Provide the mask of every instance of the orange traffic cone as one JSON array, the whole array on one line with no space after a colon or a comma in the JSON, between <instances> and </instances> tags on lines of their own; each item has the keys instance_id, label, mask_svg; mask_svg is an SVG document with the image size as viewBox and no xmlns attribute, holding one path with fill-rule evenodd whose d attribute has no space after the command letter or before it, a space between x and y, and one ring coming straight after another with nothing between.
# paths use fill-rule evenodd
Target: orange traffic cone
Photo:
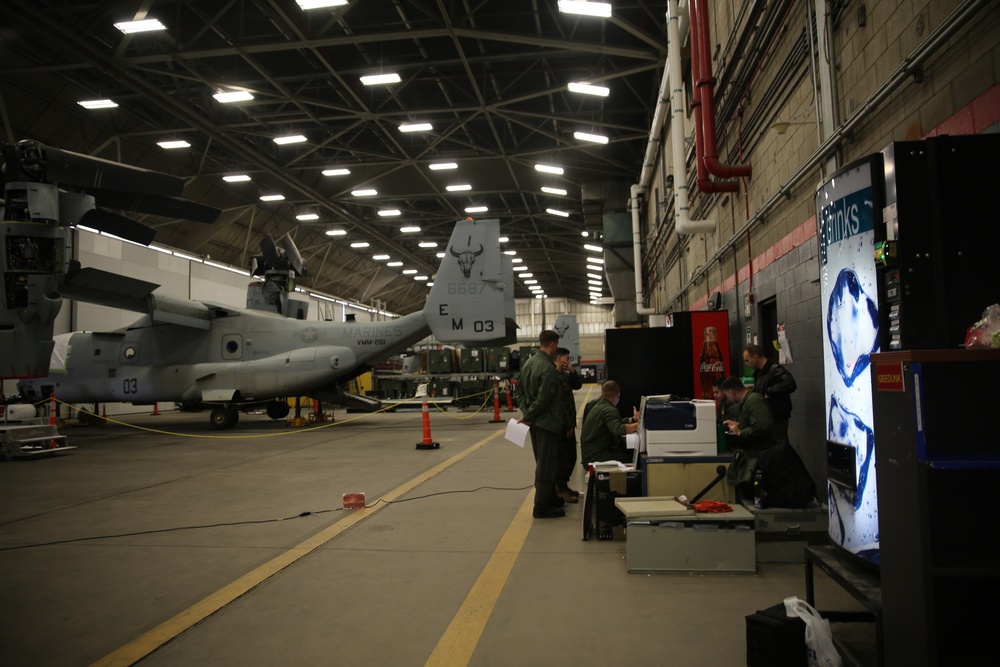
<instances>
[{"instance_id":1,"label":"orange traffic cone","mask_svg":"<svg viewBox=\"0 0 1000 667\"><path fill-rule=\"evenodd\" d=\"M55 395L53 391L50 395L49 420L49 426L58 426L57 413L57 409Z\"/></svg>"},{"instance_id":2,"label":"orange traffic cone","mask_svg":"<svg viewBox=\"0 0 1000 667\"><path fill-rule=\"evenodd\" d=\"M158 402L154 402L154 407L153 411L152 416L159 416L160 414L159 410L158 409Z\"/></svg>"},{"instance_id":3,"label":"orange traffic cone","mask_svg":"<svg viewBox=\"0 0 1000 667\"><path fill-rule=\"evenodd\" d=\"M512 397L513 390L513 386L512 382L508 382L505 390L507 406L506 409L507 412L514 412Z\"/></svg>"},{"instance_id":4,"label":"orange traffic cone","mask_svg":"<svg viewBox=\"0 0 1000 667\"><path fill-rule=\"evenodd\" d=\"M422 404L422 415L423 437L422 441L416 444L416 449L439 449L440 443L432 441L429 415L428 402L425 394Z\"/></svg>"},{"instance_id":5,"label":"orange traffic cone","mask_svg":"<svg viewBox=\"0 0 1000 667\"><path fill-rule=\"evenodd\" d=\"M493 389L494 407L494 418L488 423L500 423L504 421L500 416L499 386L495 380Z\"/></svg>"}]
</instances>

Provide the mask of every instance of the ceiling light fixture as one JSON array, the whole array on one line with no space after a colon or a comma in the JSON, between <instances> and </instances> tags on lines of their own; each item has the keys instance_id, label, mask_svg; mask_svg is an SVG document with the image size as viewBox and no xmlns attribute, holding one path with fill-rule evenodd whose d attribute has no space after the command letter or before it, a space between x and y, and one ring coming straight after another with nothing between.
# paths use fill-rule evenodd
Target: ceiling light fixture
<instances>
[{"instance_id":1,"label":"ceiling light fixture","mask_svg":"<svg viewBox=\"0 0 1000 667\"><path fill-rule=\"evenodd\" d=\"M422 229L418 226L408 226L406 227L401 227L400 230L401 233L419 233Z\"/></svg>"},{"instance_id":2,"label":"ceiling light fixture","mask_svg":"<svg viewBox=\"0 0 1000 667\"><path fill-rule=\"evenodd\" d=\"M433 126L429 123L416 123L412 124L402 124L398 126L399 131L405 133L414 132L429 131L433 129Z\"/></svg>"},{"instance_id":3,"label":"ceiling light fixture","mask_svg":"<svg viewBox=\"0 0 1000 667\"><path fill-rule=\"evenodd\" d=\"M347 235L347 231L342 229L332 229L326 231L325 234L332 237Z\"/></svg>"},{"instance_id":4,"label":"ceiling light fixture","mask_svg":"<svg viewBox=\"0 0 1000 667\"><path fill-rule=\"evenodd\" d=\"M598 266L589 264L585 267L589 271L594 271L596 272L603 271L603 267ZM589 258L588 261L590 261Z\"/></svg>"},{"instance_id":5,"label":"ceiling light fixture","mask_svg":"<svg viewBox=\"0 0 1000 667\"><path fill-rule=\"evenodd\" d=\"M370 242L352 242L350 245L351 248L366 248L370 246Z\"/></svg>"},{"instance_id":6,"label":"ceiling light fixture","mask_svg":"<svg viewBox=\"0 0 1000 667\"><path fill-rule=\"evenodd\" d=\"M352 195L358 197L363 197L374 196L378 194L376 189L358 189L351 192Z\"/></svg>"},{"instance_id":7,"label":"ceiling light fixture","mask_svg":"<svg viewBox=\"0 0 1000 667\"><path fill-rule=\"evenodd\" d=\"M227 182L246 182L251 180L251 176L244 174L235 174L233 175L228 175L223 177L223 180Z\"/></svg>"},{"instance_id":8,"label":"ceiling light fixture","mask_svg":"<svg viewBox=\"0 0 1000 667\"><path fill-rule=\"evenodd\" d=\"M587 277L590 278L600 280L602 279L602 276L598 274L590 273L586 273Z\"/></svg>"},{"instance_id":9,"label":"ceiling light fixture","mask_svg":"<svg viewBox=\"0 0 1000 667\"><path fill-rule=\"evenodd\" d=\"M332 168L324 170L321 172L323 176L333 176L348 175L351 173L349 169L345 168Z\"/></svg>"},{"instance_id":10,"label":"ceiling light fixture","mask_svg":"<svg viewBox=\"0 0 1000 667\"><path fill-rule=\"evenodd\" d=\"M382 217L389 217L398 216L401 214L400 210L394 209L383 209L385 210L378 210L377 214Z\"/></svg>"},{"instance_id":11,"label":"ceiling light fixture","mask_svg":"<svg viewBox=\"0 0 1000 667\"><path fill-rule=\"evenodd\" d=\"M302 10L308 10L338 6L343 6L348 4L348 0L295 0Z\"/></svg>"},{"instance_id":12,"label":"ceiling light fixture","mask_svg":"<svg viewBox=\"0 0 1000 667\"><path fill-rule=\"evenodd\" d=\"M371 258L376 261L383 261L388 260L390 259L390 255L386 254L379 254L371 256L373 257Z\"/></svg>"},{"instance_id":13,"label":"ceiling light fixture","mask_svg":"<svg viewBox=\"0 0 1000 667\"><path fill-rule=\"evenodd\" d=\"M469 184L459 184L457 185L452 185L446 186L446 191L452 192L467 191L472 189L472 186Z\"/></svg>"},{"instance_id":14,"label":"ceiling light fixture","mask_svg":"<svg viewBox=\"0 0 1000 667\"><path fill-rule=\"evenodd\" d=\"M311 221L319 219L319 215L315 213L304 213L296 215L296 219L302 221Z\"/></svg>"},{"instance_id":15,"label":"ceiling light fixture","mask_svg":"<svg viewBox=\"0 0 1000 667\"><path fill-rule=\"evenodd\" d=\"M604 258L588 257L587 256L586 261L598 264L604 264ZM591 247L595 247L597 246L593 246Z\"/></svg>"},{"instance_id":16,"label":"ceiling light fixture","mask_svg":"<svg viewBox=\"0 0 1000 667\"><path fill-rule=\"evenodd\" d=\"M443 252L437 252L435 256L440 259L444 258L445 257L445 253Z\"/></svg>"},{"instance_id":17,"label":"ceiling light fixture","mask_svg":"<svg viewBox=\"0 0 1000 667\"><path fill-rule=\"evenodd\" d=\"M564 189L544 186L540 189L544 193L563 196L567 196L567 190Z\"/></svg>"},{"instance_id":18,"label":"ceiling light fixture","mask_svg":"<svg viewBox=\"0 0 1000 667\"><path fill-rule=\"evenodd\" d=\"M254 98L250 92L246 91L236 91L224 92L220 91L212 96L220 103L232 103L253 100Z\"/></svg>"},{"instance_id":19,"label":"ceiling light fixture","mask_svg":"<svg viewBox=\"0 0 1000 667\"><path fill-rule=\"evenodd\" d=\"M588 280L588 284L591 285L603 286L603 282L599 280Z\"/></svg>"},{"instance_id":20,"label":"ceiling light fixture","mask_svg":"<svg viewBox=\"0 0 1000 667\"><path fill-rule=\"evenodd\" d=\"M545 298L545 294L543 293L536 293L535 299L541 299Z\"/></svg>"},{"instance_id":21,"label":"ceiling light fixture","mask_svg":"<svg viewBox=\"0 0 1000 667\"><path fill-rule=\"evenodd\" d=\"M425 275L416 275L415 277L414 275L414 280L419 281L425 281L429 279L429 276Z\"/></svg>"},{"instance_id":22,"label":"ceiling light fixture","mask_svg":"<svg viewBox=\"0 0 1000 667\"><path fill-rule=\"evenodd\" d=\"M518 276L520 278L531 278L533 277L533 273L528 272L526 273L519 273Z\"/></svg>"},{"instance_id":23,"label":"ceiling light fixture","mask_svg":"<svg viewBox=\"0 0 1000 667\"><path fill-rule=\"evenodd\" d=\"M184 140L168 140L164 141L157 142L157 145L164 149L173 149L190 147L190 143Z\"/></svg>"},{"instance_id":24,"label":"ceiling light fixture","mask_svg":"<svg viewBox=\"0 0 1000 667\"><path fill-rule=\"evenodd\" d=\"M388 74L370 75L360 77L362 84L368 86L385 84L398 83L402 80L399 75L395 73Z\"/></svg>"},{"instance_id":25,"label":"ceiling light fixture","mask_svg":"<svg viewBox=\"0 0 1000 667\"><path fill-rule=\"evenodd\" d=\"M515 264L523 263L524 260L521 258L515 257L511 259L511 262Z\"/></svg>"},{"instance_id":26,"label":"ceiling light fixture","mask_svg":"<svg viewBox=\"0 0 1000 667\"><path fill-rule=\"evenodd\" d=\"M451 162L447 162L443 163L433 163L429 165L429 169L434 170L444 170L457 169L458 166L457 163Z\"/></svg>"},{"instance_id":27,"label":"ceiling light fixture","mask_svg":"<svg viewBox=\"0 0 1000 667\"><path fill-rule=\"evenodd\" d=\"M506 250L502 252L504 253L503 254L511 256L516 255L517 251L515 250Z\"/></svg>"},{"instance_id":28,"label":"ceiling light fixture","mask_svg":"<svg viewBox=\"0 0 1000 667\"><path fill-rule=\"evenodd\" d=\"M158 19L147 19L143 20L137 20L115 23L114 27L118 29L125 34L130 34L153 31L165 30L166 26L161 23Z\"/></svg>"},{"instance_id":29,"label":"ceiling light fixture","mask_svg":"<svg viewBox=\"0 0 1000 667\"><path fill-rule=\"evenodd\" d=\"M509 237L501 237L498 239L500 243L505 243L509 242Z\"/></svg>"},{"instance_id":30,"label":"ceiling light fixture","mask_svg":"<svg viewBox=\"0 0 1000 667\"><path fill-rule=\"evenodd\" d=\"M423 248L434 248L438 246L438 242L426 241L418 243L418 247Z\"/></svg>"},{"instance_id":31,"label":"ceiling light fixture","mask_svg":"<svg viewBox=\"0 0 1000 667\"><path fill-rule=\"evenodd\" d=\"M464 209L465 213L477 213L489 211L487 206L471 206Z\"/></svg>"},{"instance_id":32,"label":"ceiling light fixture","mask_svg":"<svg viewBox=\"0 0 1000 667\"><path fill-rule=\"evenodd\" d=\"M602 252L603 254L603 249L602 247L590 244L585 244L583 248L592 252Z\"/></svg>"},{"instance_id":33,"label":"ceiling light fixture","mask_svg":"<svg viewBox=\"0 0 1000 667\"><path fill-rule=\"evenodd\" d=\"M527 285L533 285L538 283L538 281L534 279L529 279L522 281Z\"/></svg>"},{"instance_id":34,"label":"ceiling light fixture","mask_svg":"<svg viewBox=\"0 0 1000 667\"><path fill-rule=\"evenodd\" d=\"M85 100L76 102L81 106L90 110L95 109L114 108L119 105L112 100L108 99L96 99L92 100Z\"/></svg>"},{"instance_id":35,"label":"ceiling light fixture","mask_svg":"<svg viewBox=\"0 0 1000 667\"><path fill-rule=\"evenodd\" d=\"M574 132L573 136L577 139L583 141L601 144L607 144L609 140L608 136L581 132Z\"/></svg>"},{"instance_id":36,"label":"ceiling light fixture","mask_svg":"<svg viewBox=\"0 0 1000 667\"><path fill-rule=\"evenodd\" d=\"M560 210L551 208L546 208L545 211L550 214L562 217L569 217L570 213L565 211Z\"/></svg>"},{"instance_id":37,"label":"ceiling light fixture","mask_svg":"<svg viewBox=\"0 0 1000 667\"><path fill-rule=\"evenodd\" d=\"M560 12L564 13L605 18L610 18L612 14L612 7L610 3L581 0L559 0L558 5Z\"/></svg>"},{"instance_id":38,"label":"ceiling light fixture","mask_svg":"<svg viewBox=\"0 0 1000 667\"><path fill-rule=\"evenodd\" d=\"M556 165L536 164L535 163L534 168L538 171L544 173L548 173L557 175L561 175L564 173L564 169L561 167Z\"/></svg>"},{"instance_id":39,"label":"ceiling light fixture","mask_svg":"<svg viewBox=\"0 0 1000 667\"><path fill-rule=\"evenodd\" d=\"M417 273L418 271L415 269L406 269L402 271L402 274L407 275L412 275Z\"/></svg>"},{"instance_id":40,"label":"ceiling light fixture","mask_svg":"<svg viewBox=\"0 0 1000 667\"><path fill-rule=\"evenodd\" d=\"M291 135L287 136L275 137L272 140L275 144L282 145L305 142L307 140L304 135L298 134L300 135Z\"/></svg>"},{"instance_id":41,"label":"ceiling light fixture","mask_svg":"<svg viewBox=\"0 0 1000 667\"><path fill-rule=\"evenodd\" d=\"M387 266L392 267L398 267L403 265L403 262L399 261L393 261L387 263Z\"/></svg>"},{"instance_id":42,"label":"ceiling light fixture","mask_svg":"<svg viewBox=\"0 0 1000 667\"><path fill-rule=\"evenodd\" d=\"M572 82L568 84L568 91L576 93L604 97L608 96L610 91L608 87L582 82Z\"/></svg>"},{"instance_id":43,"label":"ceiling light fixture","mask_svg":"<svg viewBox=\"0 0 1000 667\"><path fill-rule=\"evenodd\" d=\"M263 195L258 198L262 201L268 202L275 201L281 201L285 199L284 195L278 194L273 194L269 195Z\"/></svg>"}]
</instances>

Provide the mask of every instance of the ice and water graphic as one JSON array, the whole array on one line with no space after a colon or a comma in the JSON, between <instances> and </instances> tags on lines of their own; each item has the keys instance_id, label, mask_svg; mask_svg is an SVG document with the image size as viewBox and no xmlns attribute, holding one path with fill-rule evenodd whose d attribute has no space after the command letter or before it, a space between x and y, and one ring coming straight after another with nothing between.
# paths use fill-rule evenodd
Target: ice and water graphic
<instances>
[{"instance_id":1,"label":"ice and water graphic","mask_svg":"<svg viewBox=\"0 0 1000 667\"><path fill-rule=\"evenodd\" d=\"M849 268L841 270L833 287L828 306L826 327L834 362L841 377L847 387L851 387L870 364L870 354L877 351L879 315L876 303L863 289L857 273Z\"/></svg>"}]
</instances>

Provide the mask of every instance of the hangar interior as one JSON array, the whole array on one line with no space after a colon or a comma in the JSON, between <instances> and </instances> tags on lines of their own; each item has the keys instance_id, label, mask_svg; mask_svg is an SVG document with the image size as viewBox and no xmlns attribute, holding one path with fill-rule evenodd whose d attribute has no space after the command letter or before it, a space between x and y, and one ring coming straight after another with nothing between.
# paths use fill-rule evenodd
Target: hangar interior
<instances>
[{"instance_id":1,"label":"hangar interior","mask_svg":"<svg viewBox=\"0 0 1000 667\"><path fill-rule=\"evenodd\" d=\"M497 219L515 269L517 344L530 346L559 313L578 316L584 358L604 359L604 330L662 326L673 313L713 309L727 313L730 373L740 375L742 347L782 340L797 384L788 438L821 491L828 480L822 241L815 194L829 176L896 143L998 133L1000 123L1000 3L993 1L816 0L736 3L612 1L610 18L566 13L558 3L444 3L360 0L314 10L292 0L164 1L92 3L10 0L0 7L0 107L6 144L25 140L183 178L183 198L222 211L211 225L124 206L118 209L156 234L149 249L107 232L73 229L72 257L82 264L156 283L163 295L244 306L249 262L265 236L291 236L310 269L298 282L314 320L378 321L422 309L428 288L413 275L434 276L456 219ZM0 560L5 570L0 636L13 664L436 664L587 663L611 650L633 664L741 665L747 658L745 616L806 591L803 562L756 562L756 574L628 574L624 541L579 541L581 503L561 523L524 520L534 461L485 422L487 412L432 412L439 452L414 452L421 415L338 416L336 425L299 434L255 417L223 436L189 415L134 409L135 425L69 431L79 450L50 459L0 466ZM840 645L854 648L858 664L948 664L941 647L915 642L923 662L882 662L900 643L878 645L876 624L834 624ZM137 313L67 299L54 322L55 332L110 331L133 323ZM865 607L825 573L817 573L817 602L860 612ZM353 515L339 510L341 494L358 491L394 501ZM985 216L946 225L956 237L977 238L991 224ZM114 24L150 18L162 23L153 33L126 33ZM368 85L361 77L394 73L397 83ZM597 395L587 384L575 394L579 407ZM220 102L222 93L241 93L241 102ZM82 106L88 100L111 100L102 109Z\"/></svg>"}]
</instances>

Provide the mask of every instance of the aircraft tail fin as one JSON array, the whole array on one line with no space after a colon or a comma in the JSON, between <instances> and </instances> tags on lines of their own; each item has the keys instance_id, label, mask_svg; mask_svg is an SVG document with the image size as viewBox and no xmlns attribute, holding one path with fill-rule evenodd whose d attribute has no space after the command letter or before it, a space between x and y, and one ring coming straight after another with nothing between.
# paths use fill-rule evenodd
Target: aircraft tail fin
<instances>
[{"instance_id":1,"label":"aircraft tail fin","mask_svg":"<svg viewBox=\"0 0 1000 667\"><path fill-rule=\"evenodd\" d=\"M438 341L469 344L479 346L509 344L517 339L511 335L516 327L513 321L513 270L511 260L502 254L499 241L500 227L498 220L464 220L457 223L450 239L423 312L427 323Z\"/></svg>"}]
</instances>

